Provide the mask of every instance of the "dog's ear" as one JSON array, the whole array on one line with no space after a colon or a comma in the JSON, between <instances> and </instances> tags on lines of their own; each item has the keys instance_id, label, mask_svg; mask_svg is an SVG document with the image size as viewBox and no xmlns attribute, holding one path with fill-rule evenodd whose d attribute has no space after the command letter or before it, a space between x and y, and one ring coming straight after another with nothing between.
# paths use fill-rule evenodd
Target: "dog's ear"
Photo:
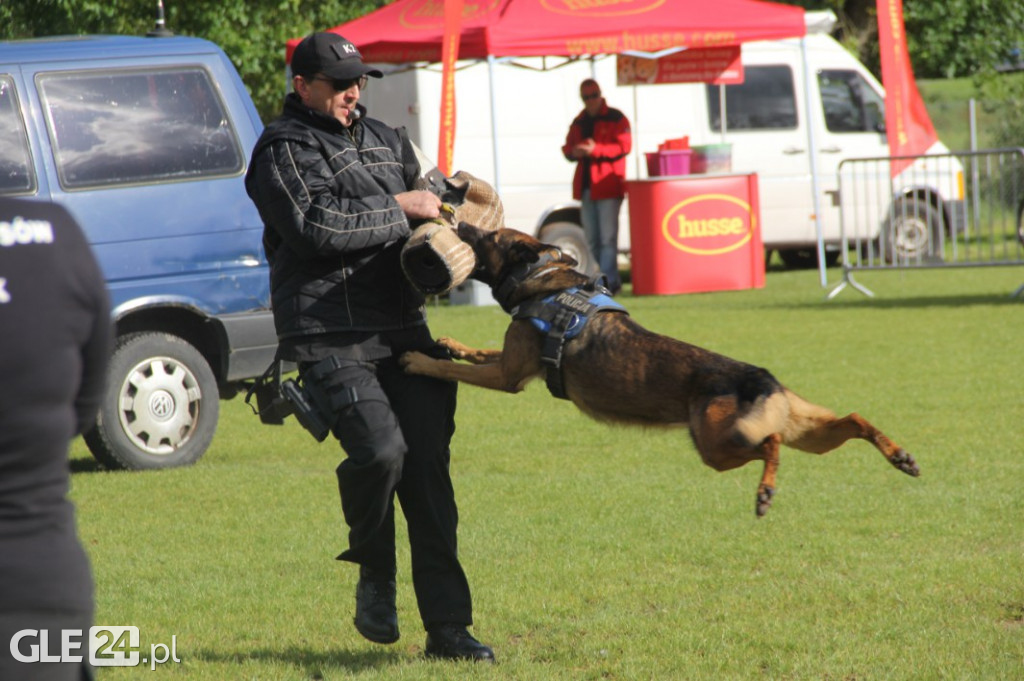
<instances>
[{"instance_id":1,"label":"dog's ear","mask_svg":"<svg viewBox=\"0 0 1024 681\"><path fill-rule=\"evenodd\" d=\"M574 268L578 266L578 261L574 257L567 253L563 251L559 250L560 255L559 258L559 262L563 263L570 266Z\"/></svg>"},{"instance_id":2,"label":"dog's ear","mask_svg":"<svg viewBox=\"0 0 1024 681\"><path fill-rule=\"evenodd\" d=\"M539 252L532 244L521 241L517 241L512 244L509 252L511 261L526 263L533 263L539 261Z\"/></svg>"}]
</instances>

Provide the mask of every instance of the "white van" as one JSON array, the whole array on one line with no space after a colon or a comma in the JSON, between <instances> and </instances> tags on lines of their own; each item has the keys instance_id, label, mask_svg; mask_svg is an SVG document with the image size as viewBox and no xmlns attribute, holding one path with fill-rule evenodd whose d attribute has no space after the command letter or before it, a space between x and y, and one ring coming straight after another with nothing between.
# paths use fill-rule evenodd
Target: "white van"
<instances>
[{"instance_id":1,"label":"white van","mask_svg":"<svg viewBox=\"0 0 1024 681\"><path fill-rule=\"evenodd\" d=\"M465 170L495 185L502 197L508 226L531 232L578 255L584 269L592 267L583 241L578 206L570 196L574 166L560 152L570 123L582 108L578 83L591 76L597 79L610 106L623 110L632 123L634 143L627 166L627 179L647 178L645 154L667 139L688 136L691 146L730 143L732 173L757 173L764 248L778 250L786 265L803 266L815 264L817 242L808 115L815 139L821 224L828 263L838 259L840 238L837 168L844 159L889 156L885 132L884 90L866 68L828 34L835 20L831 12L807 13L806 58L812 78L805 88L803 52L800 39L749 43L742 46L744 81L741 85L671 84L617 86L615 56L594 59L528 58L499 63L461 62L455 76L457 115L452 171ZM923 255L913 250L941 245L941 239L925 238L956 224L962 208L960 166L954 160L941 174L905 172L893 182L895 196L858 213L872 216L874 236L886 238L902 257ZM440 64L392 73L369 84L363 99L371 114L407 128L413 141L432 156L438 145L441 83ZM628 197L621 214L620 251L629 251ZM720 94L725 91L727 128L721 129ZM945 153L949 150L939 142L928 153ZM805 103L805 92L810 92L811 107Z\"/></svg>"}]
</instances>

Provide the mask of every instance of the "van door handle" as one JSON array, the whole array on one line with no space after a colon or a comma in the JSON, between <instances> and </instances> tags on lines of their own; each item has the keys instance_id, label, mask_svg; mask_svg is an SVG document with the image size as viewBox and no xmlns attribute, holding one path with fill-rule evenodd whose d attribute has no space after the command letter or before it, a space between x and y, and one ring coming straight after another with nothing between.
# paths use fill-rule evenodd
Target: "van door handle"
<instances>
[{"instance_id":1,"label":"van door handle","mask_svg":"<svg viewBox=\"0 0 1024 681\"><path fill-rule=\"evenodd\" d=\"M804 148L795 147L791 146L785 148L782 150L784 154L791 155L800 154L805 152Z\"/></svg>"},{"instance_id":2,"label":"van door handle","mask_svg":"<svg viewBox=\"0 0 1024 681\"><path fill-rule=\"evenodd\" d=\"M825 153L840 153L842 150L842 148L837 146L833 146L831 147L824 147L819 149L820 152Z\"/></svg>"}]
</instances>

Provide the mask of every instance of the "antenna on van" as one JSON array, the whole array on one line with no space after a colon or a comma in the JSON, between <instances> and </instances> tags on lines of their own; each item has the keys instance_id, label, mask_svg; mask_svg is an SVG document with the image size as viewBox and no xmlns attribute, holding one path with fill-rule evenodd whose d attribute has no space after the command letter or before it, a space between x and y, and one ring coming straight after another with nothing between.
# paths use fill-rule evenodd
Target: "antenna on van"
<instances>
[{"instance_id":1,"label":"antenna on van","mask_svg":"<svg viewBox=\"0 0 1024 681\"><path fill-rule=\"evenodd\" d=\"M165 37L174 36L173 32L166 28L165 23L163 0L157 0L157 18L153 29L152 29L147 33L147 37Z\"/></svg>"}]
</instances>

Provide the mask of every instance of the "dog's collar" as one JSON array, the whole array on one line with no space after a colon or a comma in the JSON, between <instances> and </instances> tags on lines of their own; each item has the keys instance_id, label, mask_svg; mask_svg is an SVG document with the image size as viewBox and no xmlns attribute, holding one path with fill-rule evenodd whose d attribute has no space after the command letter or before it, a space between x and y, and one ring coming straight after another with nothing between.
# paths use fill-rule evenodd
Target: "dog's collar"
<instances>
[{"instance_id":1,"label":"dog's collar","mask_svg":"<svg viewBox=\"0 0 1024 681\"><path fill-rule=\"evenodd\" d=\"M546 251L540 255L537 261L532 263L518 263L510 268L498 278L498 284L493 287L493 294L495 299L506 312L511 312L511 297L521 284L554 268L549 267L552 263L561 262L562 258L562 251L555 248L553 252Z\"/></svg>"}]
</instances>

